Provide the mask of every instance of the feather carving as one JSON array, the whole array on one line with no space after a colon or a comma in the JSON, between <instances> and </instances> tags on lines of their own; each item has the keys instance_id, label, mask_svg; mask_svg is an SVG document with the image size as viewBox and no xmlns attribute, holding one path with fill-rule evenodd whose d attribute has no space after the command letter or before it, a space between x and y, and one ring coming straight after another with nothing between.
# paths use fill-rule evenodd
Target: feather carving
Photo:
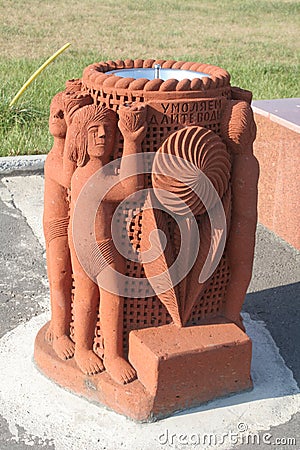
<instances>
[{"instance_id":1,"label":"feather carving","mask_svg":"<svg viewBox=\"0 0 300 450\"><path fill-rule=\"evenodd\" d=\"M178 287L174 286L176 277L170 269L174 262L175 258L173 246L170 237L166 217L166 213L160 209L154 208L149 194L143 213L142 222L142 231L140 244L141 258L146 276L157 296L167 309L172 318L174 323L178 326L182 326L180 314L180 308L178 291Z\"/></svg>"}]
</instances>

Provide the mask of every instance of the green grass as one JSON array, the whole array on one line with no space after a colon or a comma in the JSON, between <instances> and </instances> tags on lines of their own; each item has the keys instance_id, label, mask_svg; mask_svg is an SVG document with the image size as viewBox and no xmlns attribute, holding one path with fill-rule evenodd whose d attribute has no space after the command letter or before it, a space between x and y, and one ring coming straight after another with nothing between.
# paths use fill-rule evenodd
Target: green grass
<instances>
[{"instance_id":1,"label":"green grass","mask_svg":"<svg viewBox=\"0 0 300 450\"><path fill-rule=\"evenodd\" d=\"M51 1L28 0L25 8L22 0L3 0L0 5L1 22L0 27L0 155L10 155L48 152L52 144L52 139L48 132L48 112L51 99L55 93L63 89L65 80L81 76L83 68L93 62L110 59L141 58L159 58L205 62L223 67L231 73L231 84L251 90L255 99L299 97L299 29L300 5L299 1L275 0L138 0L107 0L103 2L96 0ZM44 71L27 90L11 111L7 105L30 75L50 56L66 42L71 42L72 46Z\"/></svg>"},{"instance_id":2,"label":"green grass","mask_svg":"<svg viewBox=\"0 0 300 450\"><path fill-rule=\"evenodd\" d=\"M64 89L65 81L71 78L81 77L82 73L82 68L91 63L92 60L86 55L80 58L70 55L52 63L28 88L19 100L14 104L13 108L9 108L9 103L19 89L29 77L44 61L44 59L34 60L20 59L15 61L7 60L3 61L1 76L3 77L0 101L0 156L12 156L22 154L40 154L47 153L50 149L52 145L52 137L48 131L48 118L51 99L57 92ZM13 72L14 76L10 77Z\"/></svg>"}]
</instances>

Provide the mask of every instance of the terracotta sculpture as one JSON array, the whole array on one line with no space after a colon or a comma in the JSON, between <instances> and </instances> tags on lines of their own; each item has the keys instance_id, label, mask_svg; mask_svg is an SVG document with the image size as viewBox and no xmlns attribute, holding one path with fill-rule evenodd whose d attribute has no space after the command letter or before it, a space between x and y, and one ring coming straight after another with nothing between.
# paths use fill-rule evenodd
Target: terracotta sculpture
<instances>
[{"instance_id":1,"label":"terracotta sculpture","mask_svg":"<svg viewBox=\"0 0 300 450\"><path fill-rule=\"evenodd\" d=\"M178 298L170 305L173 315L166 304L174 322L180 326L186 325L196 301L204 290L207 284L206 282L200 282L200 275L209 252L211 237L210 219L207 212L216 208L217 201L221 198L225 211L227 228L230 222L230 199L231 189L229 181L231 168L230 157L225 145L217 135L206 128L193 126L193 127L184 128L168 137L158 151L154 160L154 170L155 172L157 156L160 161L158 165L163 174L152 174L153 190L166 208L179 215L182 221L189 221L190 213L197 218L200 237L199 248L193 266L189 272L177 286ZM159 271L154 261L145 267L145 273L148 278L148 272ZM149 235L151 222L145 219L142 236L142 244L144 234ZM188 254L192 251L193 240L192 233L186 225L186 233L191 233ZM160 299L164 304L164 297L168 303L171 298L170 293L166 291ZM215 195L211 191L216 188ZM179 247L175 250L178 254ZM216 252L216 247L211 251ZM178 229L174 229L175 235Z\"/></svg>"},{"instance_id":2,"label":"terracotta sculpture","mask_svg":"<svg viewBox=\"0 0 300 450\"><path fill-rule=\"evenodd\" d=\"M254 255L255 235L257 220L257 190L259 171L258 161L253 154L253 145L256 135L256 127L250 105L246 101L232 100L225 109L221 128L221 132L231 152L233 160L233 168L231 177L232 193L232 205L233 211L227 248L231 271L231 278L227 288L224 316L244 329L240 313L251 278Z\"/></svg>"},{"instance_id":3,"label":"terracotta sculpture","mask_svg":"<svg viewBox=\"0 0 300 450\"><path fill-rule=\"evenodd\" d=\"M126 383L135 378L136 372L124 358L123 353L123 298L103 289L100 282L98 287L87 275L79 262L75 251L70 226L70 243L73 273L75 282L74 317L75 361L83 372L87 374L93 374L103 371L104 367L114 380L120 383ZM71 219L79 193L87 181L99 170L110 161L113 152L116 129L116 114L110 109L91 105L80 109L75 115L70 128L70 135L74 129L76 134L68 149L69 155L77 164L77 168L74 173L71 182ZM105 255L106 264L101 263L101 253L97 254L97 248L91 256L94 264L93 268L97 281L106 276L106 270L105 265L110 265L120 273L124 272L125 263L123 258L117 251L111 238L111 220L116 204L142 187L140 176L138 175L121 182L120 186L109 193L97 213L95 224L97 245ZM138 128L134 130L129 128L137 113L146 108L135 105L121 110L119 126L124 138L124 156L141 151L140 145L145 135L146 127L143 121L138 123ZM99 292L100 292L100 305L99 312L104 343L104 365L99 357L92 351L94 332L97 316ZM126 157L125 162L121 168L121 173L126 170Z\"/></svg>"},{"instance_id":4,"label":"terracotta sculpture","mask_svg":"<svg viewBox=\"0 0 300 450\"><path fill-rule=\"evenodd\" d=\"M54 138L54 144L46 159L44 171L45 176L44 195L44 207L43 222L46 245L47 268L50 287L51 313L51 322L46 334L46 339L51 343L56 354L62 359L68 359L74 355L74 344L70 338L71 310L72 298L71 294L72 282L72 271L68 241L69 209L68 179L75 170L75 165L65 157L65 139L67 131L67 127L71 122L73 112L80 107L91 102L91 97L87 94L81 95L78 90L80 84L68 81L66 90L55 95L50 105L49 129Z\"/></svg>"},{"instance_id":5,"label":"terracotta sculpture","mask_svg":"<svg viewBox=\"0 0 300 450\"><path fill-rule=\"evenodd\" d=\"M178 61L130 59L95 63L84 69L82 80L70 80L64 93L54 98L50 113L54 119L50 129L55 138L45 166L45 205L44 222L52 314L50 326L46 325L38 334L35 347L35 359L42 370L59 384L130 417L142 421L164 417L177 410L197 405L217 397L251 388L251 341L245 333L240 313L251 276L255 241L258 165L252 151L256 130L251 107L251 92L230 85L230 75L223 69L206 64ZM95 241L91 246L88 239L90 215L80 214L78 204L83 192L90 192L97 205L94 223ZM111 230L116 211L122 217L119 221L121 239L129 241L134 257L121 255ZM104 170L116 183L97 204L97 189L84 191L102 178L93 177ZM165 79L141 77L139 70L157 70L157 64L164 70L174 70ZM138 191L143 192L142 201L129 207L122 201ZM134 167L127 162L126 155L138 155ZM117 273L129 284L122 292ZM110 165L119 159L119 172ZM84 258L79 257L78 248L83 249ZM114 289L107 289L107 278ZM74 223L81 228L73 233Z\"/></svg>"},{"instance_id":6,"label":"terracotta sculpture","mask_svg":"<svg viewBox=\"0 0 300 450\"><path fill-rule=\"evenodd\" d=\"M63 158L66 132L67 128L64 110L64 93L60 92L53 99L50 108L49 128L51 133L54 137L54 144L46 159L45 166L44 211L43 221L46 246L47 267L50 286L51 314L51 322L46 334L46 339L51 342L56 353L60 358L65 359L72 357L74 353L74 344L70 338L72 272L68 240L69 209L67 188L64 184L63 165Z\"/></svg>"}]
</instances>

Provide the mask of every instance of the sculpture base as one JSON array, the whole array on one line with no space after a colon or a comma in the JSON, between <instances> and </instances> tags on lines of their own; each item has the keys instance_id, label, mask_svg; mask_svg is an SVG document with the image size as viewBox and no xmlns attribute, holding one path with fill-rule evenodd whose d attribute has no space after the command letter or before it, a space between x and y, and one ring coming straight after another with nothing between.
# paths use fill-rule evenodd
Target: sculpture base
<instances>
[{"instance_id":1,"label":"sculpture base","mask_svg":"<svg viewBox=\"0 0 300 450\"><path fill-rule=\"evenodd\" d=\"M222 396L250 389L252 385L250 374L251 356L251 339L234 324L219 319L217 323L182 328L178 328L172 324L159 327L131 331L129 339L129 360L137 372L138 379L126 385L120 385L114 382L106 372L91 376L84 375L78 368L74 359L64 361L58 358L50 345L45 339L46 324L39 332L36 338L34 356L37 365L44 374L61 386L77 394L107 407L132 419L142 422L156 420L170 415L174 412L196 406Z\"/></svg>"}]
</instances>

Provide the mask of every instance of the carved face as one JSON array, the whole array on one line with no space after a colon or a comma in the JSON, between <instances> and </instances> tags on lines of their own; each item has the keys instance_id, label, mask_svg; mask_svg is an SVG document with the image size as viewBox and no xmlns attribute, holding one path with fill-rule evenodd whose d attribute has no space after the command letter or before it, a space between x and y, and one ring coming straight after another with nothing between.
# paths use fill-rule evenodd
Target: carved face
<instances>
[{"instance_id":1,"label":"carved face","mask_svg":"<svg viewBox=\"0 0 300 450\"><path fill-rule=\"evenodd\" d=\"M66 122L64 116L64 112L60 103L61 102L54 101L53 103L52 101L50 108L49 127L50 133L55 137L63 138L66 136L67 128Z\"/></svg>"},{"instance_id":2,"label":"carved face","mask_svg":"<svg viewBox=\"0 0 300 450\"><path fill-rule=\"evenodd\" d=\"M112 153L114 144L114 139L115 125L107 121L102 121L100 122L93 122L89 125L88 130L88 153L90 157L95 157L100 158L104 155L109 155Z\"/></svg>"}]
</instances>

